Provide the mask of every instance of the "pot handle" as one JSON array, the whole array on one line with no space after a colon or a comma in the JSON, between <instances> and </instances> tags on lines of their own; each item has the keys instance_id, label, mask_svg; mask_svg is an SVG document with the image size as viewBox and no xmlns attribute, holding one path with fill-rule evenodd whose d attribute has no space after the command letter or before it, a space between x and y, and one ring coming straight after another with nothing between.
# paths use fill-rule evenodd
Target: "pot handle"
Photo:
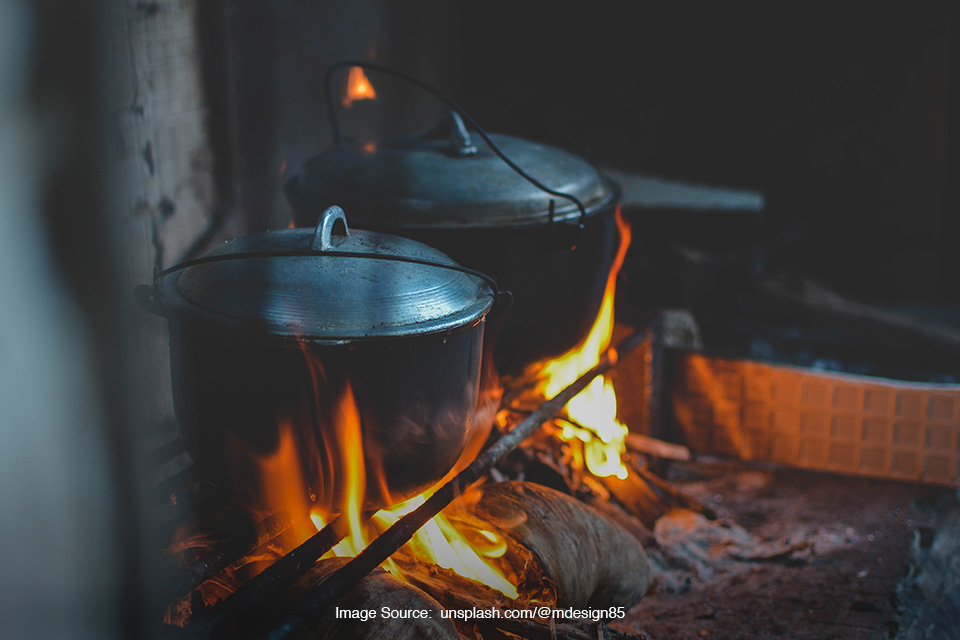
<instances>
[{"instance_id":1,"label":"pot handle","mask_svg":"<svg viewBox=\"0 0 960 640\"><path fill-rule=\"evenodd\" d=\"M377 64L359 61L340 61L328 68L324 82L325 97L333 141L335 147L341 146L342 140L336 113L331 80L333 73L340 68L357 67L377 72L400 79L416 86L430 93L446 104L449 109L469 124L497 156L520 176L539 189L550 195L565 199L575 204L580 213L578 227L582 230L587 217L586 209L582 201L574 195L550 189L528 174L501 151L473 118L462 109L452 100L432 86L414 77ZM551 199L550 204L550 222L554 222L553 215L554 205ZM453 126L456 130L459 124L454 120ZM464 133L467 127L463 127Z\"/></svg>"},{"instance_id":2,"label":"pot handle","mask_svg":"<svg viewBox=\"0 0 960 640\"><path fill-rule=\"evenodd\" d=\"M514 301L514 297L511 291L497 288L499 289L495 289L494 298L494 303L492 311L495 317L501 318L507 316L513 307Z\"/></svg>"},{"instance_id":3,"label":"pot handle","mask_svg":"<svg viewBox=\"0 0 960 640\"><path fill-rule=\"evenodd\" d=\"M331 206L324 210L319 219L311 245L312 249L318 251L325 251L333 248L332 237L334 228L338 222L342 222L343 234L344 237L349 237L350 234L346 219L344 210L338 206Z\"/></svg>"}]
</instances>

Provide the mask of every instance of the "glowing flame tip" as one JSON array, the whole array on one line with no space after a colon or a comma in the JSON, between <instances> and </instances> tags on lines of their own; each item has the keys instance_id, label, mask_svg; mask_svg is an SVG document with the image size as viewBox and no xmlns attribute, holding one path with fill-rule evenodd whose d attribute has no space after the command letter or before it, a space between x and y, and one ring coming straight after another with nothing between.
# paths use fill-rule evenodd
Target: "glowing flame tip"
<instances>
[{"instance_id":1,"label":"glowing flame tip","mask_svg":"<svg viewBox=\"0 0 960 640\"><path fill-rule=\"evenodd\" d=\"M342 102L344 107L349 108L358 100L371 100L376 98L376 93L371 83L364 73L361 67L355 66L350 68L348 75L347 90Z\"/></svg>"}]
</instances>

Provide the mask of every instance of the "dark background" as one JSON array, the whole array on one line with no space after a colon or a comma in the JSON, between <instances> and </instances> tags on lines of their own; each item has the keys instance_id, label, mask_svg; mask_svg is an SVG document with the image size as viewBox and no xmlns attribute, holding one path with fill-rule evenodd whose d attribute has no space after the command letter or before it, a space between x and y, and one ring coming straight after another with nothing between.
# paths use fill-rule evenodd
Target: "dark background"
<instances>
[{"instance_id":1,"label":"dark background","mask_svg":"<svg viewBox=\"0 0 960 640\"><path fill-rule=\"evenodd\" d=\"M767 218L774 222L801 221L809 231L789 257L802 271L849 294L878 301L954 299L958 296L956 245L960 237L954 196L946 191L957 164L949 172L950 78L950 3L935 1L911 3L788 3L744 4L637 3L626 13L622 2L589 2L572 11L523 11L529 4L494 0L482 3L459 3L461 23L462 101L485 127L564 146L609 166L708 183L760 189L767 196Z\"/></svg>"},{"instance_id":2,"label":"dark background","mask_svg":"<svg viewBox=\"0 0 960 640\"><path fill-rule=\"evenodd\" d=\"M701 3L593 1L572 7L510 0L323 3L280 1L269 3L221 0L203 8L209 95L231 115L213 123L214 140L234 140L234 146L219 145L220 157L238 165L239 208L255 227L278 226L288 219L276 176L280 165L295 167L330 144L321 80L329 64L344 59L370 60L417 76L446 92L489 131L509 133L570 149L604 166L708 184L756 189L767 196L766 224L777 229L798 222L807 233L782 256L804 273L851 296L878 302L957 300L960 294L955 246L960 237L955 200L946 176L956 174L949 147L953 5L944 0L903 3ZM358 103L344 118L348 131L369 137L424 129L442 113L435 99L388 78L370 76L380 95L376 103Z\"/></svg>"}]
</instances>

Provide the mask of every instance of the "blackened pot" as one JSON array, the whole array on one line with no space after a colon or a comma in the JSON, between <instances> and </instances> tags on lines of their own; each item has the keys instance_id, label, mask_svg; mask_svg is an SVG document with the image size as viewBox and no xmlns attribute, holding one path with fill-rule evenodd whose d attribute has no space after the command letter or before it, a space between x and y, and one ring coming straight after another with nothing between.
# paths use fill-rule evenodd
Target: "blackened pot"
<instances>
[{"instance_id":1,"label":"blackened pot","mask_svg":"<svg viewBox=\"0 0 960 640\"><path fill-rule=\"evenodd\" d=\"M408 240L374 232L357 231L339 236L332 231L343 219L342 210L326 211L316 230L293 229L240 238L195 261L168 270L149 293L149 307L168 318L171 340L171 362L175 406L183 437L198 467L216 483L259 495L258 470L264 457L275 454L286 429L293 439L306 494L332 505L339 501L350 465L343 456L359 428L368 505L384 505L415 494L440 479L456 462L472 426L477 397L485 318L495 296L486 279L464 271L440 252Z\"/></svg>"},{"instance_id":2,"label":"blackened pot","mask_svg":"<svg viewBox=\"0 0 960 640\"><path fill-rule=\"evenodd\" d=\"M437 248L461 264L492 275L500 286L514 293L513 310L487 334L495 343L495 355L500 371L515 373L537 360L562 355L586 336L599 312L616 242L615 212L619 202L620 188L580 157L552 147L502 135L488 136L497 149L555 193L548 193L517 174L483 141L470 139L461 121L453 113L449 124L423 136L391 140L375 145L345 144L306 162L285 186L298 226L313 226L320 212L332 202L343 202L350 210L353 225L408 237ZM555 195L559 192L573 196L570 200Z\"/></svg>"}]
</instances>

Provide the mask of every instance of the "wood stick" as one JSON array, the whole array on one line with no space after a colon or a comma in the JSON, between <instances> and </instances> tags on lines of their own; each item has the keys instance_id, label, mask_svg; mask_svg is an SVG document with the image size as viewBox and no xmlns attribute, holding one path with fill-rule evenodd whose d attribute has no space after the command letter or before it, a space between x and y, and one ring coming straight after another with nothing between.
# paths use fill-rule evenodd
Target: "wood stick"
<instances>
[{"instance_id":1,"label":"wood stick","mask_svg":"<svg viewBox=\"0 0 960 640\"><path fill-rule=\"evenodd\" d=\"M605 487L620 505L639 520L648 529L652 530L656 522L665 512L665 506L660 497L656 494L643 477L638 474L628 474L625 479L621 479L615 475L597 478L598 482Z\"/></svg>"},{"instance_id":2,"label":"wood stick","mask_svg":"<svg viewBox=\"0 0 960 640\"><path fill-rule=\"evenodd\" d=\"M249 537L242 536L237 540L220 545L211 553L192 564L183 567L163 583L160 592L164 594L163 603L170 603L180 600L198 587L205 581L281 534L289 528L291 524L287 518L275 513L269 516L256 525L256 533Z\"/></svg>"},{"instance_id":3,"label":"wood stick","mask_svg":"<svg viewBox=\"0 0 960 640\"><path fill-rule=\"evenodd\" d=\"M692 458L689 449L682 445L667 442L641 434L630 433L626 436L625 444L635 451L660 458L681 461L688 461Z\"/></svg>"},{"instance_id":4,"label":"wood stick","mask_svg":"<svg viewBox=\"0 0 960 640\"><path fill-rule=\"evenodd\" d=\"M338 516L317 533L246 583L230 596L210 611L192 620L185 630L187 636L194 638L206 638L213 637L239 613L262 602L277 591L290 585L313 565L315 561L346 537L349 532L349 525L346 519Z\"/></svg>"},{"instance_id":5,"label":"wood stick","mask_svg":"<svg viewBox=\"0 0 960 640\"><path fill-rule=\"evenodd\" d=\"M434 566L428 566L408 556L394 558L403 572L418 587L433 597L446 609L460 610L481 609L486 610L493 607L502 611L509 608L532 608L535 604L521 604L516 607L511 607L503 595L480 583L464 578L449 570ZM576 622L557 620L537 619L514 620L502 615L498 618L468 620L468 624L480 627L485 638L489 630L506 631L520 636L528 640L551 640L558 639L581 640L593 640L597 638L597 623L588 621ZM610 640L636 640L640 637L603 625L603 638Z\"/></svg>"},{"instance_id":6,"label":"wood stick","mask_svg":"<svg viewBox=\"0 0 960 640\"><path fill-rule=\"evenodd\" d=\"M636 465L630 466L643 478L649 483L675 500L681 505L687 508L700 513L708 519L715 520L718 518L716 511L694 498L681 491L671 484L653 473Z\"/></svg>"},{"instance_id":7,"label":"wood stick","mask_svg":"<svg viewBox=\"0 0 960 640\"><path fill-rule=\"evenodd\" d=\"M268 636L272 640L288 638L307 621L319 616L364 576L378 566L410 539L423 525L438 513L505 455L514 449L536 431L545 422L557 414L597 376L614 367L620 358L643 343L644 332L638 332L624 341L615 349L611 349L598 365L583 375L553 398L545 402L511 431L482 453L467 467L430 497L423 505L403 517L373 541L360 554L318 586L307 600L281 625Z\"/></svg>"},{"instance_id":8,"label":"wood stick","mask_svg":"<svg viewBox=\"0 0 960 640\"><path fill-rule=\"evenodd\" d=\"M583 627L568 623L555 622L551 627L550 621L543 622L535 620L503 619L481 621L479 627L492 626L496 628L516 635L527 640L596 640L600 638L607 640L646 640L646 636L633 634L608 626L603 623L592 623Z\"/></svg>"},{"instance_id":9,"label":"wood stick","mask_svg":"<svg viewBox=\"0 0 960 640\"><path fill-rule=\"evenodd\" d=\"M652 532L648 529L634 516L614 501L598 497L585 500L581 498L584 502L612 519L632 535L645 547L656 545L656 539Z\"/></svg>"}]
</instances>

